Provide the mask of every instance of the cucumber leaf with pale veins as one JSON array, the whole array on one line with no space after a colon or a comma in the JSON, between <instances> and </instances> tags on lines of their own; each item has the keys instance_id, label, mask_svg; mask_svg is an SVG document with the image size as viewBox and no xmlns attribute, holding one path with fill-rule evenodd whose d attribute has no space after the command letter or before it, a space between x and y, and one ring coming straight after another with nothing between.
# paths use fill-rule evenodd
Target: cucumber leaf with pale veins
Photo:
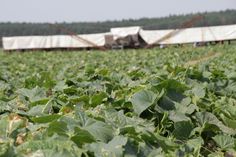
<instances>
[{"instance_id":1,"label":"cucumber leaf with pale veins","mask_svg":"<svg viewBox=\"0 0 236 157\"><path fill-rule=\"evenodd\" d=\"M155 101L157 97L157 96L154 92L146 90L142 90L134 94L131 98L131 100L130 100L133 106L134 112L138 115L139 115L148 108L155 103Z\"/></svg>"}]
</instances>

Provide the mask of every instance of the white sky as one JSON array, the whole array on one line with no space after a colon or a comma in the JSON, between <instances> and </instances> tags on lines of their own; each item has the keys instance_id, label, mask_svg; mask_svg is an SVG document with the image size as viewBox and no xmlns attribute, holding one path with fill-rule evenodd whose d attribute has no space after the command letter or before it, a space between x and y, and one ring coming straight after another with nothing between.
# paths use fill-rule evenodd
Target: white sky
<instances>
[{"instance_id":1,"label":"white sky","mask_svg":"<svg viewBox=\"0 0 236 157\"><path fill-rule=\"evenodd\" d=\"M191 13L207 11L216 11L228 9L236 9L236 0L0 0L0 22L66 22L96 21L115 20L127 19L131 18L152 17L160 17L167 16L171 14L176 14Z\"/></svg>"}]
</instances>

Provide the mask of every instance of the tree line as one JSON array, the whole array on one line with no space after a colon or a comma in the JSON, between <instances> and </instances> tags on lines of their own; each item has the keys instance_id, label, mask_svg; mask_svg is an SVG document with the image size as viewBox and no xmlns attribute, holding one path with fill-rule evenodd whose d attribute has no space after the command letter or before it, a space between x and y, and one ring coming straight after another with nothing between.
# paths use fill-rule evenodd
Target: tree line
<instances>
[{"instance_id":1,"label":"tree line","mask_svg":"<svg viewBox=\"0 0 236 157\"><path fill-rule=\"evenodd\" d=\"M0 40L4 37L11 36L16 36L39 35L51 35L67 34L69 33L59 28L64 28L68 30L77 34L81 34L96 33L106 32L110 31L110 28L115 27L136 26L140 26L144 29L148 30L167 29L180 28L183 23L189 20L198 15L202 15L204 17L200 20L195 22L192 27L209 26L225 25L232 24L236 24L236 20L235 16L236 14L236 10L224 10L226 11L212 12L196 13L192 14L180 15L169 15L168 17L156 18L127 19L125 20L116 21L94 22L84 22L62 23L57 23L53 24L47 23L14 23L10 22L0 23ZM2 42L0 41L0 47L2 47Z\"/></svg>"}]
</instances>

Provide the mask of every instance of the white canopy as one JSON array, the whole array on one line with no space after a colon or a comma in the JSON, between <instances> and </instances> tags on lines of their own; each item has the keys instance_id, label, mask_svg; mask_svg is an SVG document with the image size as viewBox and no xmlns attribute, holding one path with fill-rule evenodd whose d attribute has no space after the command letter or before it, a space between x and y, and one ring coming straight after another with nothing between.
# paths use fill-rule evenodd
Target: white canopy
<instances>
[{"instance_id":1,"label":"white canopy","mask_svg":"<svg viewBox=\"0 0 236 157\"><path fill-rule=\"evenodd\" d=\"M33 36L11 37L3 37L3 46L4 50L32 49L42 49L65 48L83 48L102 47L114 43L114 39L115 41L122 45L128 45L134 43L130 41L135 41L135 44L139 43L139 34L145 42L149 45L158 44L182 44L187 43L206 42L215 41L232 40L236 40L236 25L227 25L223 26L202 27L182 29L173 30L175 29L163 30L142 30L140 26L130 27L116 28L112 28L110 33L89 34L74 36L65 35L43 36Z\"/></svg>"},{"instance_id":2,"label":"white canopy","mask_svg":"<svg viewBox=\"0 0 236 157\"><path fill-rule=\"evenodd\" d=\"M141 27L137 26L133 26L135 27L123 27L115 28L111 28L111 33L113 36L114 40L116 40L120 38L126 38L128 36L138 35L141 29Z\"/></svg>"},{"instance_id":3,"label":"white canopy","mask_svg":"<svg viewBox=\"0 0 236 157\"><path fill-rule=\"evenodd\" d=\"M232 40L236 39L236 25L224 25L226 26L221 26L203 27L191 28L175 30L174 29L166 30L158 30L150 31L142 30L140 31L140 35L144 40L147 44L151 45L152 44L182 44L187 43L204 42L217 41L228 40Z\"/></svg>"},{"instance_id":4,"label":"white canopy","mask_svg":"<svg viewBox=\"0 0 236 157\"><path fill-rule=\"evenodd\" d=\"M3 46L4 50L8 50L27 49L38 49L59 48L81 48L96 47L96 46L100 47L105 46L106 42L105 39L105 35L109 35L111 33L98 33L100 34L95 34L79 35L78 37L74 36L64 35L44 36L33 36L13 37L4 37L3 40Z\"/></svg>"}]
</instances>

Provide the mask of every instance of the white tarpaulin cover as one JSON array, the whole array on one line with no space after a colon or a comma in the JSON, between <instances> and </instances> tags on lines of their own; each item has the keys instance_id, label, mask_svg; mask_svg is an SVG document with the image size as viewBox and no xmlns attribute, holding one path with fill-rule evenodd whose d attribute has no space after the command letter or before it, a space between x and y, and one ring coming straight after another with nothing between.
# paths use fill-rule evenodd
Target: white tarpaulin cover
<instances>
[{"instance_id":1,"label":"white tarpaulin cover","mask_svg":"<svg viewBox=\"0 0 236 157\"><path fill-rule=\"evenodd\" d=\"M135 27L125 27L115 28L111 28L111 33L113 36L114 40L120 39L121 38L125 38L129 36L131 36L138 35L141 29L141 27L137 26L133 26Z\"/></svg>"},{"instance_id":2,"label":"white tarpaulin cover","mask_svg":"<svg viewBox=\"0 0 236 157\"><path fill-rule=\"evenodd\" d=\"M134 43L132 41L139 42L138 36L141 36L144 41L149 45L158 44L180 44L189 43L204 42L215 41L232 40L236 40L236 25L227 25L223 26L201 27L195 28L191 28L176 30L172 29L168 30L142 30L141 27L130 27L116 28L112 28L110 33L88 34L83 35L79 35L79 37L86 40L81 40L73 36L65 35L43 36L34 36L12 37L3 37L3 49L6 50L36 49L42 49L65 48L83 48L102 47L109 43L110 44L115 40L121 44L129 44ZM110 37L113 38L110 42Z\"/></svg>"},{"instance_id":3,"label":"white tarpaulin cover","mask_svg":"<svg viewBox=\"0 0 236 157\"><path fill-rule=\"evenodd\" d=\"M140 35L144 40L147 44L151 45L152 44L182 44L186 43L205 42L215 41L230 40L235 40L236 38L236 25L224 25L226 26L221 26L203 27L191 28L176 30L172 29L168 30L156 30L152 31L140 30ZM165 38L163 37L168 37L169 38Z\"/></svg>"},{"instance_id":4,"label":"white tarpaulin cover","mask_svg":"<svg viewBox=\"0 0 236 157\"><path fill-rule=\"evenodd\" d=\"M105 45L106 44L105 39L105 35L109 35L111 33L101 33L97 34L79 35L80 39L81 38L86 40L81 40L75 36L64 35L44 36L34 36L14 37L3 37L3 46L4 50L8 50L27 49L41 49L60 48L82 48L97 47L95 46L101 47Z\"/></svg>"}]
</instances>

